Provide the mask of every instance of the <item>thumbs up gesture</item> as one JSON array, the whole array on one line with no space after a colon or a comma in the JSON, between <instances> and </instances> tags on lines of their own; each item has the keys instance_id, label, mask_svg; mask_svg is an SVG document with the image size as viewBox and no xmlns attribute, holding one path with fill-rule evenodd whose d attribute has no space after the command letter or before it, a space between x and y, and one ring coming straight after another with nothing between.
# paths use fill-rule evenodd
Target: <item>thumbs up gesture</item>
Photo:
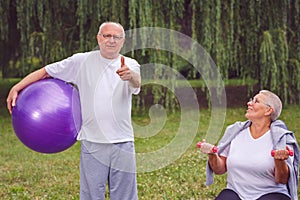
<instances>
[{"instance_id":1,"label":"thumbs up gesture","mask_svg":"<svg viewBox=\"0 0 300 200\"><path fill-rule=\"evenodd\" d=\"M120 67L116 72L120 77L123 81L127 81L132 79L132 73L131 71L125 63L125 59L124 56L121 56L121 65Z\"/></svg>"},{"instance_id":2,"label":"thumbs up gesture","mask_svg":"<svg viewBox=\"0 0 300 200\"><path fill-rule=\"evenodd\" d=\"M121 69L124 65L125 67L125 60L124 56L121 56Z\"/></svg>"}]
</instances>

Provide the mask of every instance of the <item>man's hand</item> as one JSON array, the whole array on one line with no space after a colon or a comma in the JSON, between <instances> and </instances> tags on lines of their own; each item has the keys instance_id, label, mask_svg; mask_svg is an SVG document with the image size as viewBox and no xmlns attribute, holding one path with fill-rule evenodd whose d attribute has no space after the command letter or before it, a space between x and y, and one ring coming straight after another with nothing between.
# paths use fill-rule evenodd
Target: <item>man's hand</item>
<instances>
[{"instance_id":1,"label":"man's hand","mask_svg":"<svg viewBox=\"0 0 300 200\"><path fill-rule=\"evenodd\" d=\"M16 105L16 101L18 96L19 91L20 91L32 83L39 80L50 77L46 71L44 67L31 73L24 78L18 83L12 87L7 97L7 101L6 99L7 104L7 108L10 113L11 114L12 114L12 110L15 105Z\"/></svg>"},{"instance_id":2,"label":"man's hand","mask_svg":"<svg viewBox=\"0 0 300 200\"><path fill-rule=\"evenodd\" d=\"M123 81L127 81L132 79L133 77L132 71L131 71L125 63L125 60L123 55L121 58L121 65L120 70L119 68L116 72L120 77Z\"/></svg>"},{"instance_id":3,"label":"man's hand","mask_svg":"<svg viewBox=\"0 0 300 200\"><path fill-rule=\"evenodd\" d=\"M18 94L18 93L13 87L10 91L6 100L7 104L7 108L10 114L12 114L12 110L15 105L16 105L16 101Z\"/></svg>"}]
</instances>

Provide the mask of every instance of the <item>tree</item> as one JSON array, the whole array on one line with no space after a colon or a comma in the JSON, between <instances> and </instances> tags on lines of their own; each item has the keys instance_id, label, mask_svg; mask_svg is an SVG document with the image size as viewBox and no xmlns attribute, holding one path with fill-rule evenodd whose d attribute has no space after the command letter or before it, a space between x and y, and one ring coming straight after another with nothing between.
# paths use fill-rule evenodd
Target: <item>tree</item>
<instances>
[{"instance_id":1,"label":"tree","mask_svg":"<svg viewBox=\"0 0 300 200\"><path fill-rule=\"evenodd\" d=\"M0 4L0 10L2 14L0 22L0 63L3 77L16 76L23 76L36 68L54 61L59 60L79 51L89 51L95 48L95 34L97 33L99 24L104 21L117 21L124 25L126 30L142 27L161 27L178 31L190 36L201 44L211 56L217 65L224 80L237 77L245 80L249 78L258 79L261 88L270 89L283 98L284 103L300 103L298 95L300 88L299 83L300 42L299 38L300 30L300 0L288 1L275 1L271 0L257 1L231 0L214 0L210 1L200 0L168 0L164 1L152 0L84 0L74 1L2 0ZM194 68L186 64L177 56L166 52L144 49L144 50L131 52L141 63L165 61L171 67L184 73L186 78L193 79L201 77ZM158 90L159 95L166 92ZM165 96L169 99L173 98Z\"/></svg>"}]
</instances>

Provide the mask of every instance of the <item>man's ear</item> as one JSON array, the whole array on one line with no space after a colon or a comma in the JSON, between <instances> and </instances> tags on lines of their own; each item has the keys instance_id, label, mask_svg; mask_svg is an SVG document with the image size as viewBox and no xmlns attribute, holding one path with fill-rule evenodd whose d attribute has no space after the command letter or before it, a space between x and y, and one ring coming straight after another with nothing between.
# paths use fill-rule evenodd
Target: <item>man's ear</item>
<instances>
[{"instance_id":1,"label":"man's ear","mask_svg":"<svg viewBox=\"0 0 300 200\"><path fill-rule=\"evenodd\" d=\"M100 37L100 35L98 33L96 36L97 41L99 41Z\"/></svg>"}]
</instances>

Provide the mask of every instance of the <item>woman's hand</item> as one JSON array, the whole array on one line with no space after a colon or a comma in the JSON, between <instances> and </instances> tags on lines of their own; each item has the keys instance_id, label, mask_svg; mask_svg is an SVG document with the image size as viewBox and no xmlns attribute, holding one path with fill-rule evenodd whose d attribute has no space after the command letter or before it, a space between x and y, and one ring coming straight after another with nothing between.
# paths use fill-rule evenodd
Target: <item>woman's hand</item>
<instances>
[{"instance_id":1,"label":"woman's hand","mask_svg":"<svg viewBox=\"0 0 300 200\"><path fill-rule=\"evenodd\" d=\"M286 146L286 149L283 149L273 150L271 153L274 158L274 159L279 160L286 160L290 157L288 156L293 156L293 151L288 148L290 147Z\"/></svg>"},{"instance_id":2,"label":"woman's hand","mask_svg":"<svg viewBox=\"0 0 300 200\"><path fill-rule=\"evenodd\" d=\"M213 154L217 152L217 147L209 143L208 144L204 138L201 143L200 141L197 145L197 146L200 150L201 153L206 154Z\"/></svg>"}]
</instances>

